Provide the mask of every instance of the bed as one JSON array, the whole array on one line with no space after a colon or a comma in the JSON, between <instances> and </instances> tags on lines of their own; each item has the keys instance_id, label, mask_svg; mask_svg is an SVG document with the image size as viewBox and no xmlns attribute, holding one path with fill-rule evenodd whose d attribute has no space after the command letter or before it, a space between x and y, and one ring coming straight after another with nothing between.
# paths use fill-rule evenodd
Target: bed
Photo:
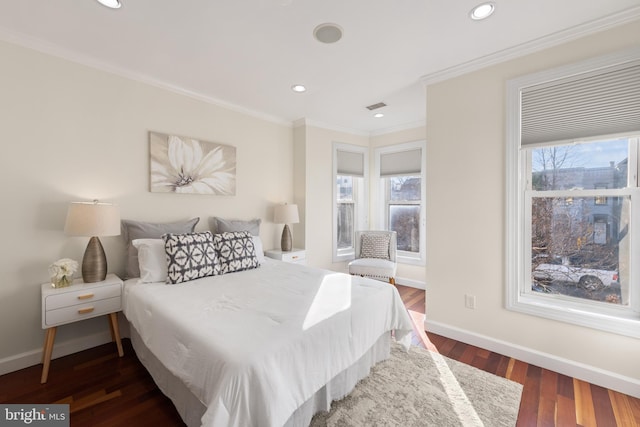
<instances>
[{"instance_id":1,"label":"bed","mask_svg":"<svg viewBox=\"0 0 640 427\"><path fill-rule=\"evenodd\" d=\"M306 426L317 411L328 410L332 400L345 397L372 366L389 356L392 338L409 348L412 324L396 289L390 284L320 269L267 259L258 268L201 278L169 286L164 281L150 282L137 278L125 281L123 311L130 324L132 342L136 353L162 391L171 399L188 426Z\"/></svg>"}]
</instances>

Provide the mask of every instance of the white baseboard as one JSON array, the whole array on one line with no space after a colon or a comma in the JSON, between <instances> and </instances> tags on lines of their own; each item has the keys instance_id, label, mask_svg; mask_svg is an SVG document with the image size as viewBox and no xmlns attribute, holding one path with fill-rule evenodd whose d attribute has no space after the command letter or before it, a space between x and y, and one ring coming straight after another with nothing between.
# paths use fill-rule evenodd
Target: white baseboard
<instances>
[{"instance_id":1,"label":"white baseboard","mask_svg":"<svg viewBox=\"0 0 640 427\"><path fill-rule=\"evenodd\" d=\"M409 279L398 277L395 280L397 284L423 290L426 290L426 284L425 282Z\"/></svg>"},{"instance_id":2,"label":"white baseboard","mask_svg":"<svg viewBox=\"0 0 640 427\"><path fill-rule=\"evenodd\" d=\"M62 342L55 341L51 360L61 357L111 342L111 333L106 329L105 331L90 335ZM37 349L0 359L0 375L2 375L42 363L42 355L43 347ZM121 338L130 338L129 324L122 312L118 312L119 328Z\"/></svg>"},{"instance_id":3,"label":"white baseboard","mask_svg":"<svg viewBox=\"0 0 640 427\"><path fill-rule=\"evenodd\" d=\"M54 359L94 347L111 342L111 336L108 330L107 331L83 337L62 342L55 342L52 357ZM30 351L0 359L0 375L2 375L42 363L42 348L38 348Z\"/></svg>"},{"instance_id":4,"label":"white baseboard","mask_svg":"<svg viewBox=\"0 0 640 427\"><path fill-rule=\"evenodd\" d=\"M520 360L524 362L550 370L591 383L629 395L640 399L640 380L567 359L514 344L434 321L425 319L424 326L426 331L450 338Z\"/></svg>"}]
</instances>

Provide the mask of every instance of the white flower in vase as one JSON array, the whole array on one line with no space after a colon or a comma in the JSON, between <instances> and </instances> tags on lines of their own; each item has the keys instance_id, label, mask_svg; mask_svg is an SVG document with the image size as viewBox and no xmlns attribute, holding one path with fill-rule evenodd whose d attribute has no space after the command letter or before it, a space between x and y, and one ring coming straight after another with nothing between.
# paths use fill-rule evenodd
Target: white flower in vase
<instances>
[{"instance_id":1,"label":"white flower in vase","mask_svg":"<svg viewBox=\"0 0 640 427\"><path fill-rule=\"evenodd\" d=\"M51 276L52 286L57 288L62 287L68 286L72 283L73 279L73 274L77 271L78 267L78 263L74 260L68 258L64 258L55 262L49 266L48 271Z\"/></svg>"}]
</instances>

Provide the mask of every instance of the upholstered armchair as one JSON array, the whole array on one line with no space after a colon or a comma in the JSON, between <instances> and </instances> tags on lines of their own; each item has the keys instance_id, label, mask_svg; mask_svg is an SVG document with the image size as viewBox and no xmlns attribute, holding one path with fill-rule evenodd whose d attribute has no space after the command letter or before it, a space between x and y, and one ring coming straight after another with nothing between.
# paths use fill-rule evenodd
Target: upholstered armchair
<instances>
[{"instance_id":1,"label":"upholstered armchair","mask_svg":"<svg viewBox=\"0 0 640 427\"><path fill-rule=\"evenodd\" d=\"M356 259L350 262L348 266L350 274L363 276L378 279L388 280L391 284L395 285L395 278L397 267L396 257L397 247L397 235L395 231L382 231L374 230L372 231L360 231L356 232L355 241L355 253Z\"/></svg>"}]
</instances>

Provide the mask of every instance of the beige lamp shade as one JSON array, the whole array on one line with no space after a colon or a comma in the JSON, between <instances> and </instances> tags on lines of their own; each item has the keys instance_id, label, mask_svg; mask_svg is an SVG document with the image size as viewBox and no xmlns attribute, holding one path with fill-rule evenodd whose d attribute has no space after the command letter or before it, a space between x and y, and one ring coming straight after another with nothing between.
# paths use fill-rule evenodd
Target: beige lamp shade
<instances>
[{"instance_id":1,"label":"beige lamp shade","mask_svg":"<svg viewBox=\"0 0 640 427\"><path fill-rule=\"evenodd\" d=\"M69 206L64 230L66 234L73 236L82 236L91 237L84 254L82 265L82 275L84 283L93 283L105 280L107 272L107 263L105 251L98 236L114 236L120 234L120 216L118 207L114 205L95 202L73 202Z\"/></svg>"},{"instance_id":2,"label":"beige lamp shade","mask_svg":"<svg viewBox=\"0 0 640 427\"><path fill-rule=\"evenodd\" d=\"M299 223L299 218L298 209L296 204L285 204L276 206L274 212L274 222L277 224L290 224Z\"/></svg>"},{"instance_id":3,"label":"beige lamp shade","mask_svg":"<svg viewBox=\"0 0 640 427\"><path fill-rule=\"evenodd\" d=\"M67 235L76 236L85 236L89 237L98 236L115 236L120 234L120 216L118 206L111 204L95 202L74 202L69 205L64 231Z\"/></svg>"}]
</instances>

